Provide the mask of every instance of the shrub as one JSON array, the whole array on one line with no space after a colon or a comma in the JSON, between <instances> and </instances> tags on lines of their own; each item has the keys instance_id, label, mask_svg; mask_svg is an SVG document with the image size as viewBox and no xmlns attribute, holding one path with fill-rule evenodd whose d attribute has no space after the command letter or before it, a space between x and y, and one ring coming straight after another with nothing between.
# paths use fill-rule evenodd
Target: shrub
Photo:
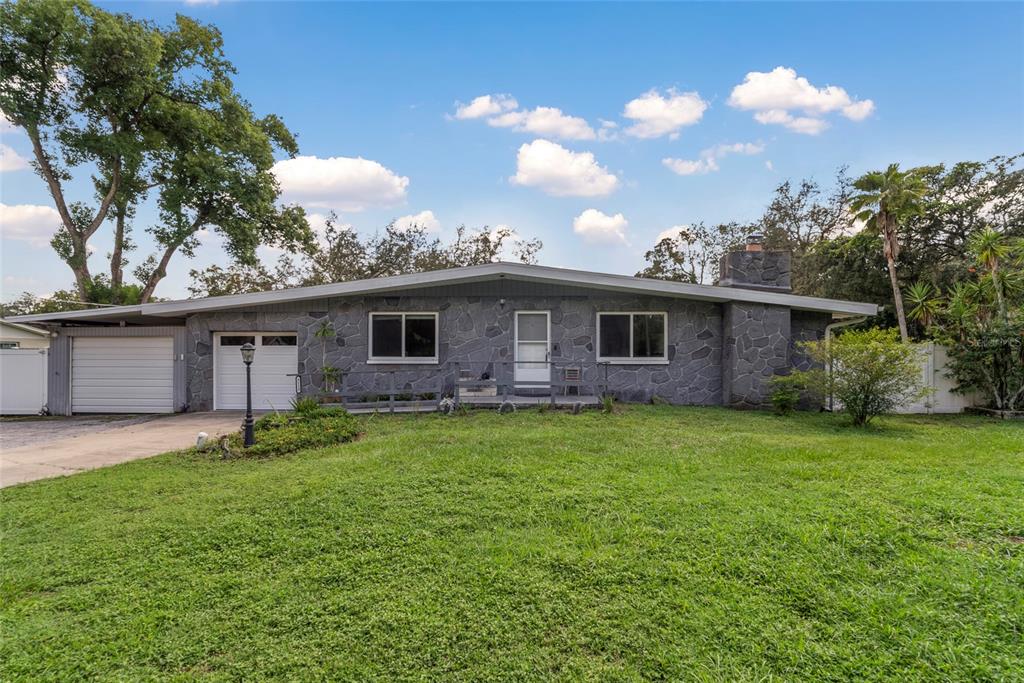
<instances>
[{"instance_id":1,"label":"shrub","mask_svg":"<svg viewBox=\"0 0 1024 683\"><path fill-rule=\"evenodd\" d=\"M805 379L798 374L792 374L783 376L775 376L770 383L771 387L770 400L777 413L781 415L787 415L794 411L799 405L806 383Z\"/></svg>"},{"instance_id":2,"label":"shrub","mask_svg":"<svg viewBox=\"0 0 1024 683\"><path fill-rule=\"evenodd\" d=\"M602 395L602 412L606 414L612 414L615 410L615 400L613 395L609 394Z\"/></svg>"},{"instance_id":3,"label":"shrub","mask_svg":"<svg viewBox=\"0 0 1024 683\"><path fill-rule=\"evenodd\" d=\"M1024 317L1018 320L996 321L983 328L979 326L964 331L960 337L950 343L948 373L958 384L958 389L965 394L977 390L997 410L1024 410Z\"/></svg>"},{"instance_id":4,"label":"shrub","mask_svg":"<svg viewBox=\"0 0 1024 683\"><path fill-rule=\"evenodd\" d=\"M295 417L287 414L274 412L276 413L269 413L256 420L254 427L255 431L260 432L287 426L295 421Z\"/></svg>"},{"instance_id":5,"label":"shrub","mask_svg":"<svg viewBox=\"0 0 1024 683\"><path fill-rule=\"evenodd\" d=\"M326 447L353 440L360 432L358 421L342 409L317 407L317 411L291 415L283 414L269 414L262 417L256 422L255 429L258 435L254 445L244 449L241 432L230 435L227 441L228 454L233 456L258 457L281 455L305 449Z\"/></svg>"},{"instance_id":6,"label":"shrub","mask_svg":"<svg viewBox=\"0 0 1024 683\"><path fill-rule=\"evenodd\" d=\"M322 407L318 400L313 397L298 397L291 400L292 410L297 414L301 415L314 414L320 411Z\"/></svg>"},{"instance_id":7,"label":"shrub","mask_svg":"<svg viewBox=\"0 0 1024 683\"><path fill-rule=\"evenodd\" d=\"M805 342L800 345L804 352L824 368L792 373L796 380L824 395L833 395L851 417L855 426L864 426L876 416L890 412L897 407L922 397L924 393L917 351L913 345L902 343L896 330L883 330L876 328L862 331L849 331L831 340Z\"/></svg>"}]
</instances>

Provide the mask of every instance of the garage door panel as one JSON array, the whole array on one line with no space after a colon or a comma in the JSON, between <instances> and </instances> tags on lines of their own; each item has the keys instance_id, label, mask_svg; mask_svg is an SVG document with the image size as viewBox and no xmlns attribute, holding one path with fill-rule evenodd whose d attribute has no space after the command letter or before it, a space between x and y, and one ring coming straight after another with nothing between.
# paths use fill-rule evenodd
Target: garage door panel
<instances>
[{"instance_id":1,"label":"garage door panel","mask_svg":"<svg viewBox=\"0 0 1024 683\"><path fill-rule=\"evenodd\" d=\"M252 385L253 407L257 409L287 409L295 395L295 381L293 375L297 372L298 356L296 345L283 345L263 346L264 338L288 337L287 333L248 333L248 338L254 340L256 347L252 369ZM245 367L242 362L238 345L223 345L219 337L215 342L216 356L215 391L216 398L215 407L219 409L244 409L246 401ZM247 335L231 332L232 341L236 341Z\"/></svg>"},{"instance_id":2,"label":"garage door panel","mask_svg":"<svg viewBox=\"0 0 1024 683\"><path fill-rule=\"evenodd\" d=\"M174 370L173 339L169 337L76 337L72 343L72 375L71 388L73 412L134 413L152 413L173 412L173 378Z\"/></svg>"}]
</instances>

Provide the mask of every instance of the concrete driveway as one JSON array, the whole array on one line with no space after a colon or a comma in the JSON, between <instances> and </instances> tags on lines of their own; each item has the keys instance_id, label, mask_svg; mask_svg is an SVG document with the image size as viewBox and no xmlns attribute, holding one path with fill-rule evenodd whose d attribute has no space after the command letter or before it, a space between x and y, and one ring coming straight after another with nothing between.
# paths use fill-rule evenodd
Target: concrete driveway
<instances>
[{"instance_id":1,"label":"concrete driveway","mask_svg":"<svg viewBox=\"0 0 1024 683\"><path fill-rule=\"evenodd\" d=\"M193 445L199 432L206 432L211 438L239 429L243 413L231 411L218 411L157 416L88 416L64 418L17 419L0 421L0 487L51 477L60 476L155 455Z\"/></svg>"}]
</instances>

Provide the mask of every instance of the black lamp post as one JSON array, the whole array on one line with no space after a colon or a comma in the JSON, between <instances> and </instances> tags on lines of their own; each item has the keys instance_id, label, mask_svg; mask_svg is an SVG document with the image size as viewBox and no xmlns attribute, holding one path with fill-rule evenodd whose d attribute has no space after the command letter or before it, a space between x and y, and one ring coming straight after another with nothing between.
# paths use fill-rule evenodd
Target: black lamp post
<instances>
[{"instance_id":1,"label":"black lamp post","mask_svg":"<svg viewBox=\"0 0 1024 683\"><path fill-rule=\"evenodd\" d=\"M246 368L246 411L243 423L243 443L245 447L251 446L255 443L254 436L254 423L252 410L251 387L251 365L254 359L255 347L252 343L247 342L241 346L241 352L242 360Z\"/></svg>"}]
</instances>

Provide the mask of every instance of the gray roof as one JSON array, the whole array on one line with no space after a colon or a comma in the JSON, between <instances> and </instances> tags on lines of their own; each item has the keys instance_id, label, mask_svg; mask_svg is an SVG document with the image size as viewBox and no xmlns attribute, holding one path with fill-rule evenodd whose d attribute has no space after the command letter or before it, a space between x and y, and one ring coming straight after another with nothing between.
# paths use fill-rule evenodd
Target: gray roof
<instances>
[{"instance_id":1,"label":"gray roof","mask_svg":"<svg viewBox=\"0 0 1024 683\"><path fill-rule=\"evenodd\" d=\"M45 330L27 325L13 322L8 319L0 319L0 325L6 326L23 331L27 333L35 334L41 336L48 337L50 333Z\"/></svg>"},{"instance_id":2,"label":"gray roof","mask_svg":"<svg viewBox=\"0 0 1024 683\"><path fill-rule=\"evenodd\" d=\"M781 305L800 310L824 312L846 316L874 315L879 308L873 304L803 296L779 292L693 284L508 262L498 262L487 264L419 273L262 292L77 311L19 316L8 319L23 322L109 322L121 320L161 323L161 318L181 318L194 313L328 298L380 294L433 286L471 283L503 278L519 281L591 288L608 291L718 302L732 301Z\"/></svg>"}]
</instances>

